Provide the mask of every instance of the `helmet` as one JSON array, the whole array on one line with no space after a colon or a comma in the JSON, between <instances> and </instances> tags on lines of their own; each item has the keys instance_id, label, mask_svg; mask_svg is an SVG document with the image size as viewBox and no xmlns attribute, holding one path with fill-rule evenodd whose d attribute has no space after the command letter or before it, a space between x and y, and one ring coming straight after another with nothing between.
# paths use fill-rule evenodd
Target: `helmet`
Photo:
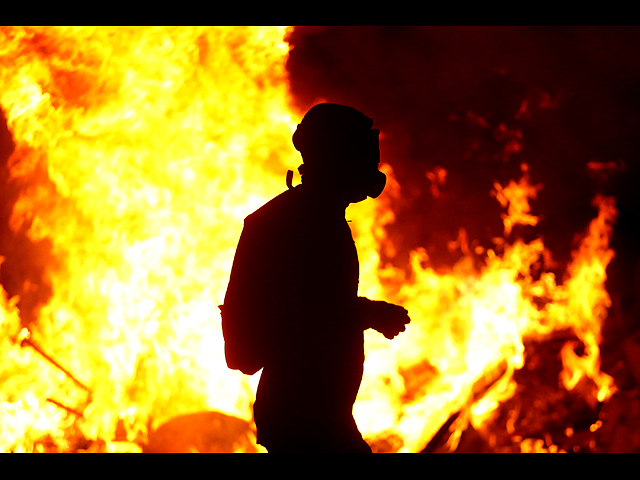
<instances>
[{"instance_id":1,"label":"helmet","mask_svg":"<svg viewBox=\"0 0 640 480\"><path fill-rule=\"evenodd\" d=\"M333 171L347 174L352 182L358 182L369 197L376 198L382 192L386 183L386 176L377 169L380 163L379 140L379 130L372 129L373 120L351 107L330 103L322 103L311 108L301 121L293 135L293 144L302 155L304 164L299 171L311 171L322 172Z\"/></svg>"}]
</instances>

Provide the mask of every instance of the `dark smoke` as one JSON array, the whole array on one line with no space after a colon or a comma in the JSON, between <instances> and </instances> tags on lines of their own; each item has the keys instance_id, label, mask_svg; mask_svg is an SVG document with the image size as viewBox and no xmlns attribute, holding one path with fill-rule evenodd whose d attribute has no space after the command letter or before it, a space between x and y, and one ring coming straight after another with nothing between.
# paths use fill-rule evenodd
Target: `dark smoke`
<instances>
[{"instance_id":1,"label":"dark smoke","mask_svg":"<svg viewBox=\"0 0 640 480\"><path fill-rule=\"evenodd\" d=\"M541 235L558 263L565 265L579 235L597 213L590 201L596 193L616 196L619 215L612 244L618 255L609 268L610 288L624 313L632 314L638 289L638 235L635 230L638 202L638 160L640 149L637 139L640 125L640 29L636 27L297 27L289 39L293 47L288 64L292 94L302 109L322 100L352 105L372 117L385 136L381 145L382 156L393 168L403 190L403 198L396 208L398 219L388 231L405 255L391 260L402 265L410 248L425 246L435 267L451 265L461 254L448 252L447 242L456 239L460 227L465 227L469 239L487 248L495 246L491 238L502 235L501 208L490 193L496 180L502 184L519 177L521 161L531 166L531 182L545 184L533 204L533 214L543 216L538 226L517 229L513 234L529 240ZM449 172L439 198L433 199L425 173L440 165ZM586 169L589 161L611 165L600 174Z\"/></svg>"},{"instance_id":2,"label":"dark smoke","mask_svg":"<svg viewBox=\"0 0 640 480\"><path fill-rule=\"evenodd\" d=\"M15 146L11 133L8 128L4 114L0 108L0 256L2 260L0 267L0 286L6 291L9 298L19 296L17 305L23 325L27 325L36 320L40 306L47 301L51 294L51 287L44 274L47 265L51 263L51 243L45 240L34 242L27 235L28 224L24 226L20 231L16 232L10 228L10 218L15 203L18 199L21 191L27 187L10 177L10 165Z\"/></svg>"}]
</instances>

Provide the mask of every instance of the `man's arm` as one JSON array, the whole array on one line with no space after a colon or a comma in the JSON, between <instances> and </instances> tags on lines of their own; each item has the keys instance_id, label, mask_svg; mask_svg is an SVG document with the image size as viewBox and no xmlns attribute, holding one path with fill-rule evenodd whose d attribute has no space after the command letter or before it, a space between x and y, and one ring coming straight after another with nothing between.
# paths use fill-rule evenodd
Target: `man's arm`
<instances>
[{"instance_id":1,"label":"man's arm","mask_svg":"<svg viewBox=\"0 0 640 480\"><path fill-rule=\"evenodd\" d=\"M389 302L371 300L364 297L358 297L357 304L358 317L362 320L363 330L372 328L382 334L388 339L392 339L400 333L406 330L406 326L410 321L407 310L400 306L388 303Z\"/></svg>"}]
</instances>

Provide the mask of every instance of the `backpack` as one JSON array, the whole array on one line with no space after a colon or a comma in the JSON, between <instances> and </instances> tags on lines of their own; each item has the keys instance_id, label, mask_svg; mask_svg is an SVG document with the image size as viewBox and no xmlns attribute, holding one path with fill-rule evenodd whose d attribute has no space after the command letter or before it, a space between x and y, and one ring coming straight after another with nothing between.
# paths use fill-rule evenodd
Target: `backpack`
<instances>
[{"instance_id":1,"label":"backpack","mask_svg":"<svg viewBox=\"0 0 640 480\"><path fill-rule=\"evenodd\" d=\"M247 375L253 375L263 367L259 335L255 328L255 320L252 316L256 313L249 311L252 309L242 309L243 311L220 304L219 308L221 312L223 334L225 347L225 357L227 365L230 369L238 370Z\"/></svg>"},{"instance_id":2,"label":"backpack","mask_svg":"<svg viewBox=\"0 0 640 480\"><path fill-rule=\"evenodd\" d=\"M280 324L279 303L274 301L280 286L272 277L273 270L280 268L278 264L280 256L275 252L283 246L283 239L291 232L292 207L297 205L294 189L289 189L269 202L246 218L236 251L224 304L219 306L221 314L227 366L248 375L253 375L264 366L268 353L273 352L278 336L277 329Z\"/></svg>"}]
</instances>

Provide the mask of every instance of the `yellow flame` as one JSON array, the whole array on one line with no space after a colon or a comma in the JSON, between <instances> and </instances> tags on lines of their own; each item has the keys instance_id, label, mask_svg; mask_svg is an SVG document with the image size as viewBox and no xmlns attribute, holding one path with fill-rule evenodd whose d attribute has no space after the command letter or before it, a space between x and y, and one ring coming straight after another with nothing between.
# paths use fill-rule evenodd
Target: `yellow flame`
<instances>
[{"instance_id":1,"label":"yellow flame","mask_svg":"<svg viewBox=\"0 0 640 480\"><path fill-rule=\"evenodd\" d=\"M217 305L221 304L243 218L284 188L284 173L300 163L290 139L300 114L290 102L285 67L288 50L286 27L57 27L21 28L0 28L0 103L17 147L10 161L12 179L26 186L14 207L11 225L16 232L26 228L29 239L50 241L52 257L45 272L53 292L30 327L30 341L74 374L76 382L34 348L22 346L25 337L15 298L0 297L0 351L4 357L0 372L0 451L82 450L78 438L94 440L101 451L135 450L148 442L149 432L174 416L205 410L216 410L251 422L251 409L258 375L248 378L226 368ZM513 372L524 365L524 338L541 338L558 328L572 328L585 348L583 357L567 346L563 354L565 386L571 390L584 378L593 380L598 401L606 399L616 387L599 369L600 328L610 302L604 286L606 267L613 254L608 245L615 209L611 199L597 199L600 211L580 245L561 286L550 272L533 278L531 268L545 253L542 241L504 243L502 254L489 250L481 268L468 255L446 273L430 269L426 250L413 251L408 271L380 263L383 253L392 257L395 251L383 228L394 221L391 205L401 192L389 165L382 165L390 180L382 197L348 209L361 260L361 295L406 305L413 319L407 330L391 343L375 332L366 331L365 377L353 412L361 430L378 451L420 451L453 412L463 411L455 424L458 434L470 421L480 429L502 401L514 394ZM517 224L536 225L528 203L540 188L529 185L526 167L520 180L495 186L495 196L507 211L503 217L507 237ZM541 450L544 446L525 438L522 449ZM432 186L443 186L446 172L441 169ZM536 305L536 299L545 298L544 308Z\"/></svg>"},{"instance_id":2,"label":"yellow flame","mask_svg":"<svg viewBox=\"0 0 640 480\"><path fill-rule=\"evenodd\" d=\"M405 335L388 344L373 335L368 338L365 378L355 409L356 419L367 428L370 440L387 442L392 437L398 451L420 451L450 415L460 410L469 412L455 422L463 430L469 421L479 430L491 419L496 408L515 393L516 385L511 375L525 364L524 340L529 339L541 340L557 330L572 329L585 346L584 356L577 356L570 342L562 350L563 366L561 380L569 391L583 378L590 378L595 387L585 394L593 401L604 401L616 391L613 379L599 370L600 329L610 303L604 284L606 267L614 255L608 244L616 214L613 199L597 197L594 201L600 212L589 226L567 269L567 279L558 285L554 275L549 272L533 277L534 266L546 253L541 239L526 243L519 239L510 244L503 241L503 254L489 250L483 267L477 267L468 254L447 273L436 272L428 266L428 257L423 249L412 252L410 276L388 264L380 271L376 288L369 284L374 276L362 276L363 288L406 306L413 318ZM508 211L503 217L507 236L515 225L535 225L537 219L530 214L529 198L534 198L541 186L530 186L527 167L523 165L523 176L504 187L496 185L499 201ZM532 449L530 439L521 444L524 452ZM384 195L380 204L370 208L386 210ZM488 390L477 392L478 385L489 385ZM380 218L373 212L364 217ZM363 241L358 248L367 249Z\"/></svg>"},{"instance_id":3,"label":"yellow flame","mask_svg":"<svg viewBox=\"0 0 640 480\"><path fill-rule=\"evenodd\" d=\"M13 178L25 179L29 185L15 206L11 223L16 230L30 222L29 238L51 240L54 262L47 271L54 295L42 309L33 333L73 372L91 386L94 398L84 411L83 434L90 438L114 439L117 421L124 422L129 440L145 441L147 428L181 412L210 408L251 420L252 381L225 368L217 307L221 302L243 217L282 189L282 170L295 166L290 136L296 120L288 103L284 64L288 51L284 28L64 28L5 28L0 37L0 56L2 64L0 101L17 147L11 161ZM24 388L42 402L47 398L35 381Z\"/></svg>"}]
</instances>

